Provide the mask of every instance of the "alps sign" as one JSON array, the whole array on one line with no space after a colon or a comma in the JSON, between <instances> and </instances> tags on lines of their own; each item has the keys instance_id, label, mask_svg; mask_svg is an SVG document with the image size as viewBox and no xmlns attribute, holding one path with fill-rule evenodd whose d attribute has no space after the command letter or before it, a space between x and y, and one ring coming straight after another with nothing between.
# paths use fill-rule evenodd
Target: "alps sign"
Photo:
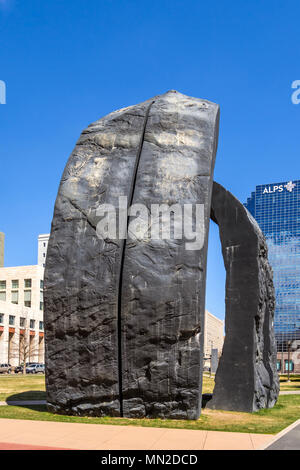
<instances>
[{"instance_id":1,"label":"alps sign","mask_svg":"<svg viewBox=\"0 0 300 470\"><path fill-rule=\"evenodd\" d=\"M288 183L284 185L284 184L277 185L266 187L265 188L263 192L263 194L267 194L266 193L270 194L278 192L283 192L284 190L284 188L289 192L291 193L296 186L296 184L291 181L288 182Z\"/></svg>"}]
</instances>

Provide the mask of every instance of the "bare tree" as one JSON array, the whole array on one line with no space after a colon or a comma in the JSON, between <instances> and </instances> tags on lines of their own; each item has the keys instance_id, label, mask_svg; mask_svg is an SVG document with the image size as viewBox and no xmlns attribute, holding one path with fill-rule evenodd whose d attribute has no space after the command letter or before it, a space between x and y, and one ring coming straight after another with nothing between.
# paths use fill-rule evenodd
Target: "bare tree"
<instances>
[{"instance_id":1,"label":"bare tree","mask_svg":"<svg viewBox=\"0 0 300 470\"><path fill-rule=\"evenodd\" d=\"M26 363L29 362L32 357L38 355L39 351L39 348L34 345L30 338L29 332L25 331L25 334L20 335L19 338L19 362L24 364L23 369L23 374L26 374Z\"/></svg>"},{"instance_id":2,"label":"bare tree","mask_svg":"<svg viewBox=\"0 0 300 470\"><path fill-rule=\"evenodd\" d=\"M26 363L30 362L32 358L39 355L39 346L35 341L30 338L32 338L30 334L31 330L27 327L23 328L20 328L20 332L18 334L15 338L11 340L10 349L10 358L18 358L19 364L23 364L23 374L26 374Z\"/></svg>"}]
</instances>

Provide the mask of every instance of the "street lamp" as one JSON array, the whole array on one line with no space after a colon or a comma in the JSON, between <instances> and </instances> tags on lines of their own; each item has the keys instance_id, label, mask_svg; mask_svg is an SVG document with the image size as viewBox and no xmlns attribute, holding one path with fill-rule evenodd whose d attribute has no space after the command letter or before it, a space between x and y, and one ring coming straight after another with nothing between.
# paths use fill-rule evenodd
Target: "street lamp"
<instances>
[{"instance_id":1,"label":"street lamp","mask_svg":"<svg viewBox=\"0 0 300 470\"><path fill-rule=\"evenodd\" d=\"M213 340L210 340L211 346L210 362L210 379L212 376L212 354L213 344Z\"/></svg>"},{"instance_id":2,"label":"street lamp","mask_svg":"<svg viewBox=\"0 0 300 470\"><path fill-rule=\"evenodd\" d=\"M292 342L290 339L287 344L288 344L288 378L287 382L290 382L290 351Z\"/></svg>"}]
</instances>

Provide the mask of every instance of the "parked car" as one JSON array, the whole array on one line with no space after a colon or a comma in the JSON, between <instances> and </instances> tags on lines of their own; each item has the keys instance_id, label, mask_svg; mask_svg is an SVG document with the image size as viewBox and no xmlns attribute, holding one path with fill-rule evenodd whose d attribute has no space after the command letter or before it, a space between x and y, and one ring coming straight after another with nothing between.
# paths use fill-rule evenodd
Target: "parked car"
<instances>
[{"instance_id":1,"label":"parked car","mask_svg":"<svg viewBox=\"0 0 300 470\"><path fill-rule=\"evenodd\" d=\"M45 372L45 368L43 364L31 364L26 367L26 373L28 374L33 373L31 374L43 373Z\"/></svg>"},{"instance_id":2,"label":"parked car","mask_svg":"<svg viewBox=\"0 0 300 470\"><path fill-rule=\"evenodd\" d=\"M23 371L24 365L22 364L20 365L19 365L15 367L14 372L15 374L22 373L23 373Z\"/></svg>"},{"instance_id":3,"label":"parked car","mask_svg":"<svg viewBox=\"0 0 300 470\"><path fill-rule=\"evenodd\" d=\"M2 363L4 364L0 364L0 373L6 373L10 374L12 369L11 370L11 365L7 363Z\"/></svg>"},{"instance_id":4,"label":"parked car","mask_svg":"<svg viewBox=\"0 0 300 470\"><path fill-rule=\"evenodd\" d=\"M22 362L21 364L16 367L15 367L14 371L16 374L21 373L23 373L24 364ZM33 362L27 362L26 364L26 368L33 365L37 365L39 363Z\"/></svg>"}]
</instances>

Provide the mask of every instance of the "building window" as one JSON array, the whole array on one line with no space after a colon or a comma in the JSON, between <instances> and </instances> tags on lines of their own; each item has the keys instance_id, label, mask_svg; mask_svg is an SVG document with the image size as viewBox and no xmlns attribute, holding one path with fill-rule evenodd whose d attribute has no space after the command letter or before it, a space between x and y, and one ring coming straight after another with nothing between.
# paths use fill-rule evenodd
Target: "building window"
<instances>
[{"instance_id":1,"label":"building window","mask_svg":"<svg viewBox=\"0 0 300 470\"><path fill-rule=\"evenodd\" d=\"M4 322L4 314L2 313L0 313L0 324L3 324Z\"/></svg>"},{"instance_id":2,"label":"building window","mask_svg":"<svg viewBox=\"0 0 300 470\"><path fill-rule=\"evenodd\" d=\"M24 293L24 305L28 307L31 307L31 290L25 290Z\"/></svg>"},{"instance_id":3,"label":"building window","mask_svg":"<svg viewBox=\"0 0 300 470\"><path fill-rule=\"evenodd\" d=\"M6 288L6 281L5 280L1 280L0 283L0 290L5 290Z\"/></svg>"},{"instance_id":4,"label":"building window","mask_svg":"<svg viewBox=\"0 0 300 470\"><path fill-rule=\"evenodd\" d=\"M277 367L277 371L281 371L281 360L277 360L276 367Z\"/></svg>"},{"instance_id":5,"label":"building window","mask_svg":"<svg viewBox=\"0 0 300 470\"><path fill-rule=\"evenodd\" d=\"M26 323L26 318L24 317L20 317L20 327L24 328Z\"/></svg>"},{"instance_id":6,"label":"building window","mask_svg":"<svg viewBox=\"0 0 300 470\"><path fill-rule=\"evenodd\" d=\"M6 301L6 292L0 292L0 300L2 301Z\"/></svg>"},{"instance_id":7,"label":"building window","mask_svg":"<svg viewBox=\"0 0 300 470\"><path fill-rule=\"evenodd\" d=\"M40 289L43 289L44 287L44 281L42 280L40 280Z\"/></svg>"},{"instance_id":8,"label":"building window","mask_svg":"<svg viewBox=\"0 0 300 470\"><path fill-rule=\"evenodd\" d=\"M44 323L45 322L41 321L39 323L39 329L42 330L44 329Z\"/></svg>"},{"instance_id":9,"label":"building window","mask_svg":"<svg viewBox=\"0 0 300 470\"><path fill-rule=\"evenodd\" d=\"M40 291L40 310L43 310L43 293L44 292Z\"/></svg>"},{"instance_id":10,"label":"building window","mask_svg":"<svg viewBox=\"0 0 300 470\"><path fill-rule=\"evenodd\" d=\"M10 281L12 282L12 289L18 289L19 287L19 280L14 280Z\"/></svg>"},{"instance_id":11,"label":"building window","mask_svg":"<svg viewBox=\"0 0 300 470\"><path fill-rule=\"evenodd\" d=\"M30 329L34 329L35 327L35 320L31 319L30 320Z\"/></svg>"},{"instance_id":12,"label":"building window","mask_svg":"<svg viewBox=\"0 0 300 470\"><path fill-rule=\"evenodd\" d=\"M10 326L14 326L15 324L15 316L11 315L9 315L9 324Z\"/></svg>"},{"instance_id":13,"label":"building window","mask_svg":"<svg viewBox=\"0 0 300 470\"><path fill-rule=\"evenodd\" d=\"M294 368L294 364L292 360L288 361L289 360L285 360L285 370L287 373L289 369L290 372L293 372Z\"/></svg>"},{"instance_id":14,"label":"building window","mask_svg":"<svg viewBox=\"0 0 300 470\"><path fill-rule=\"evenodd\" d=\"M19 299L19 295L18 291L12 291L11 294L11 303L16 304L18 304Z\"/></svg>"},{"instance_id":15,"label":"building window","mask_svg":"<svg viewBox=\"0 0 300 470\"><path fill-rule=\"evenodd\" d=\"M32 286L32 280L30 279L24 279L24 287L27 288L31 288Z\"/></svg>"}]
</instances>

